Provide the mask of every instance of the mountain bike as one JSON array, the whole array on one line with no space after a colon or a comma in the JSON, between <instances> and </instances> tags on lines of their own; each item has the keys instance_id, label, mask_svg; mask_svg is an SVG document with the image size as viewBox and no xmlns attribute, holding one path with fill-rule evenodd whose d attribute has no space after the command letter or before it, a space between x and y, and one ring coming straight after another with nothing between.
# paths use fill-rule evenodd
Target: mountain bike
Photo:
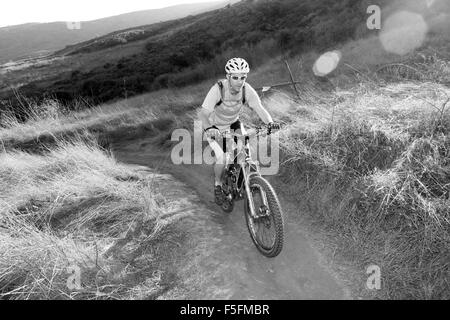
<instances>
[{"instance_id":1,"label":"mountain bike","mask_svg":"<svg viewBox=\"0 0 450 320\"><path fill-rule=\"evenodd\" d=\"M222 137L226 139L232 139L236 142L240 139L245 143L236 145L226 153L228 160L222 176L223 202L221 206L222 210L229 213L233 211L235 201L244 200L244 211L248 229L252 239L258 250L267 257L276 257L281 251L283 246L284 236L284 226L282 209L276 193L271 185L266 179L261 176L259 162L252 160L249 143L250 137L256 136L269 135L274 131L269 127L258 127L250 130L245 134L239 134L228 131L222 133Z\"/></svg>"}]
</instances>

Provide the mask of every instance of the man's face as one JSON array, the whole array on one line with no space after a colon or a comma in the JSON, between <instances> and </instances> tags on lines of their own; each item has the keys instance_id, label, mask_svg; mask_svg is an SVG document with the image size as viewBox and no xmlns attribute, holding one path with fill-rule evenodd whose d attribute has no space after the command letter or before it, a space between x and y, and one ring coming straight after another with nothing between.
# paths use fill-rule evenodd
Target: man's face
<instances>
[{"instance_id":1,"label":"man's face","mask_svg":"<svg viewBox=\"0 0 450 320\"><path fill-rule=\"evenodd\" d=\"M247 77L247 73L232 73L234 74L229 74L228 77L231 86L233 90L238 91L240 91L242 88L245 82Z\"/></svg>"}]
</instances>

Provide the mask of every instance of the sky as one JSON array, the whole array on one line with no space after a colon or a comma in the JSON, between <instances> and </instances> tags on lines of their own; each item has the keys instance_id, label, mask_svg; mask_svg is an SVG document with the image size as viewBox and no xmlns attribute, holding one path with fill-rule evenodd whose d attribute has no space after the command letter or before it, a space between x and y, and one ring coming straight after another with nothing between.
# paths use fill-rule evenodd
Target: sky
<instances>
[{"instance_id":1,"label":"sky","mask_svg":"<svg viewBox=\"0 0 450 320\"><path fill-rule=\"evenodd\" d=\"M123 0L121 1L113 0L20 0L5 0L0 5L0 27L21 24L31 22L75 21L88 21L134 11L161 8L178 4L208 2L214 2L217 0Z\"/></svg>"}]
</instances>

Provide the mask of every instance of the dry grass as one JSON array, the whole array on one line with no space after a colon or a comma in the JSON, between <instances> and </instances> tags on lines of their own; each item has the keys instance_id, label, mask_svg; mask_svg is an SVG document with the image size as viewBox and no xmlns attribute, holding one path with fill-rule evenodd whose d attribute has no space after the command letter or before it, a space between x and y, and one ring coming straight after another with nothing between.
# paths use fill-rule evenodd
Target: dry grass
<instances>
[{"instance_id":1,"label":"dry grass","mask_svg":"<svg viewBox=\"0 0 450 320\"><path fill-rule=\"evenodd\" d=\"M92 142L80 141L60 141L55 149L44 155L35 155L15 150L3 152L0 156L0 239L0 297L8 299L124 299L155 298L164 288L166 279L164 260L158 252L165 244L161 245L161 239L170 239L171 235L167 233L175 219L165 219L164 215L169 211L165 198L155 191L152 178L133 169L119 164ZM70 266L81 270L81 288L77 290L68 287Z\"/></svg>"},{"instance_id":2,"label":"dry grass","mask_svg":"<svg viewBox=\"0 0 450 320\"><path fill-rule=\"evenodd\" d=\"M288 191L310 212L311 218L332 234L339 253L355 263L361 270L361 276L355 276L360 283L364 284L366 279L365 268L371 264L380 265L382 274L382 290L366 291L362 285L358 287L356 295L371 298L396 299L449 299L449 287L448 277L450 266L450 214L448 202L450 179L448 157L448 138L450 133L449 88L436 83L392 83L379 88L370 82L360 84L345 92L337 90L338 102L331 107L326 104L291 107L290 114L295 116L283 141L284 163L282 167L282 178Z\"/></svg>"},{"instance_id":3,"label":"dry grass","mask_svg":"<svg viewBox=\"0 0 450 320\"><path fill-rule=\"evenodd\" d=\"M117 163L111 155L97 144L97 140L136 138L142 135L153 135L157 143L164 144L171 128L182 125L174 114L184 115L200 103L186 88L176 94L166 90L126 99L113 104L96 106L85 110L68 112L57 101L47 100L43 105L31 105L26 123L19 122L12 116L4 113L0 125L0 140L3 146L0 158L0 235L1 239L0 274L0 297L6 299L154 299L175 285L177 264L182 257L179 238L184 236L185 230L179 230L176 221L184 215L172 215L173 205L155 190L153 178ZM39 156L13 148L31 141L30 147L44 142L46 146ZM79 268L81 275L81 289L69 289L67 282L71 275L71 268Z\"/></svg>"},{"instance_id":4,"label":"dry grass","mask_svg":"<svg viewBox=\"0 0 450 320\"><path fill-rule=\"evenodd\" d=\"M179 126L174 115L178 114L182 115L196 107L201 103L201 92L196 87L195 92L200 92L197 96L190 94L190 89L188 88L175 93L168 90L163 90L126 99L114 103L96 106L90 106L87 102L79 101L81 111L67 111L66 107L54 100L50 99L39 105L34 104L24 98L26 106L28 122L20 122L10 113L4 113L0 119L0 142L6 146L18 144L33 140L39 142L39 138L45 136L59 137L87 130L107 137L118 133L126 135L140 135L140 131L136 132L132 130L141 128L145 130L158 133L158 129L151 123L162 118L170 119L174 122L163 131L168 130L172 127ZM88 110L83 108L89 106Z\"/></svg>"}]
</instances>

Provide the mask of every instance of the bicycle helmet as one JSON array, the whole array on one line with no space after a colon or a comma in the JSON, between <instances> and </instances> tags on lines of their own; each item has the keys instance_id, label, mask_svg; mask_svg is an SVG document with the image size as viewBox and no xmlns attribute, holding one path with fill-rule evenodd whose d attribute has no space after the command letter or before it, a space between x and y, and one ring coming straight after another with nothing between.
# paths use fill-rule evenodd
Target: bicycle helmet
<instances>
[{"instance_id":1,"label":"bicycle helmet","mask_svg":"<svg viewBox=\"0 0 450 320\"><path fill-rule=\"evenodd\" d=\"M226 63L225 70L227 74L234 73L247 73L250 71L248 63L243 59L241 58L232 58Z\"/></svg>"}]
</instances>

